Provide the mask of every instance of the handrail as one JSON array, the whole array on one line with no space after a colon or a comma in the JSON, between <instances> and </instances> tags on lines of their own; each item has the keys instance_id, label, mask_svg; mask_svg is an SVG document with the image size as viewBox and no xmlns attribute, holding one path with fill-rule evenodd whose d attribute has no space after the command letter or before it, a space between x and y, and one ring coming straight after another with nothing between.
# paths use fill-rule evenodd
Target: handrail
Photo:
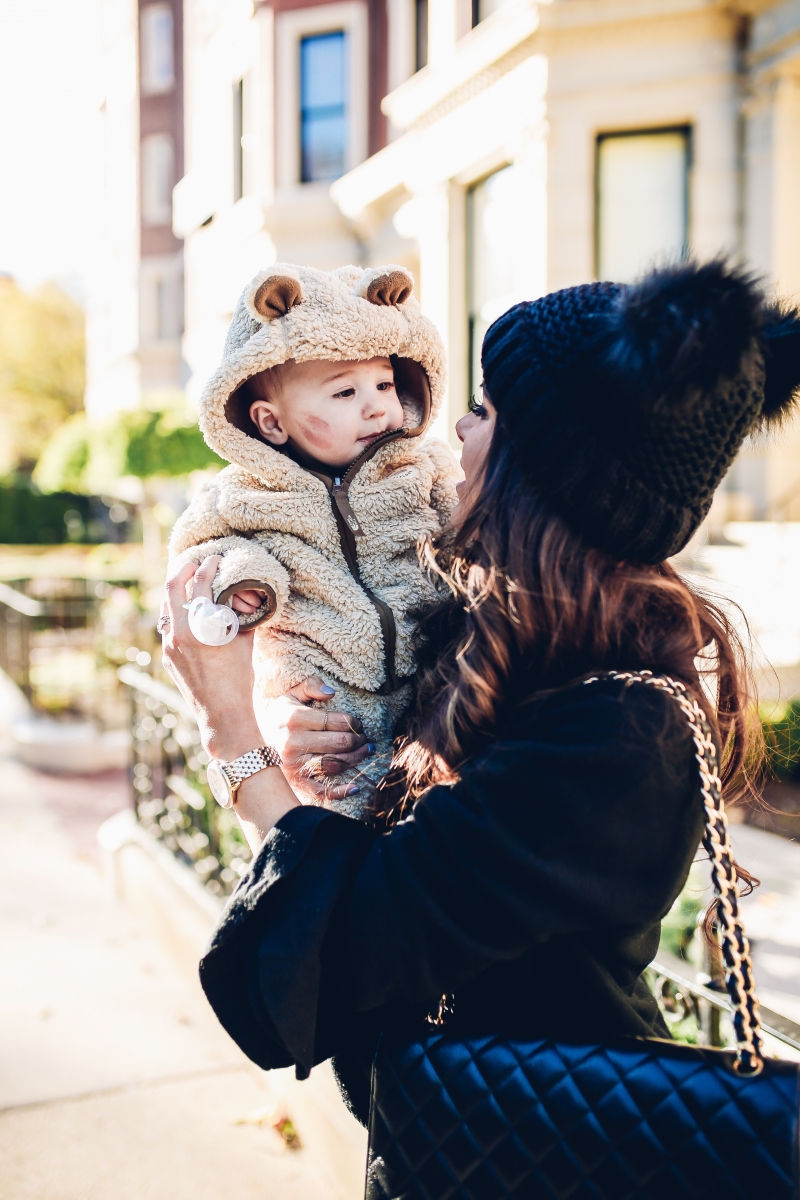
<instances>
[{"instance_id":1,"label":"handrail","mask_svg":"<svg viewBox=\"0 0 800 1200\"><path fill-rule=\"evenodd\" d=\"M23 615L30 617L36 617L42 615L45 607L43 603L18 591L4 583L0 582L0 603Z\"/></svg>"},{"instance_id":2,"label":"handrail","mask_svg":"<svg viewBox=\"0 0 800 1200\"><path fill-rule=\"evenodd\" d=\"M159 681L154 679L148 674L128 665L124 665L117 670L117 678L123 683L149 696L190 720L197 720L191 707L183 698L178 691Z\"/></svg>"},{"instance_id":3,"label":"handrail","mask_svg":"<svg viewBox=\"0 0 800 1200\"><path fill-rule=\"evenodd\" d=\"M687 971L688 965L682 960L663 950L659 950L658 956L651 964L650 969L679 986L681 990L707 1002L713 1007L730 1014L732 1010L726 994L718 991L697 979L691 980ZM779 1041L800 1051L800 1025L782 1015L760 1005L759 1008L762 1028L765 1032Z\"/></svg>"}]
</instances>

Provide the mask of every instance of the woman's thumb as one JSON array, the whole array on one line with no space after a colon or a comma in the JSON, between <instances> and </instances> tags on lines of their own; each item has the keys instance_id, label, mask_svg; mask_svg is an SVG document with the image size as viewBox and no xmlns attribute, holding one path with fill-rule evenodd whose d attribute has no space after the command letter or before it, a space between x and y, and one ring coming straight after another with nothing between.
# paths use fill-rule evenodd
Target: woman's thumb
<instances>
[{"instance_id":1,"label":"woman's thumb","mask_svg":"<svg viewBox=\"0 0 800 1200\"><path fill-rule=\"evenodd\" d=\"M310 676L288 691L290 694L302 703L310 703L314 701L329 701L337 690L329 685L320 676Z\"/></svg>"}]
</instances>

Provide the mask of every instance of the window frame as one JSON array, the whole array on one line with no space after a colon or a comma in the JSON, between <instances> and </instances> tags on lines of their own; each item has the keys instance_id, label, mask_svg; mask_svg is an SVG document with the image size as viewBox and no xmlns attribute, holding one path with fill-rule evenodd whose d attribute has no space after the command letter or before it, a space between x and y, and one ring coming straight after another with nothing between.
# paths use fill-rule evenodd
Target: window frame
<instances>
[{"instance_id":1,"label":"window frame","mask_svg":"<svg viewBox=\"0 0 800 1200\"><path fill-rule=\"evenodd\" d=\"M244 148L242 142L245 130L245 80L243 76L233 82L232 89L232 141L233 159L232 192L234 204L243 198L245 191L245 171Z\"/></svg>"},{"instance_id":2,"label":"window frame","mask_svg":"<svg viewBox=\"0 0 800 1200\"><path fill-rule=\"evenodd\" d=\"M473 303L475 276L474 235L474 214L475 192L494 176L516 165L513 160L504 160L490 170L473 180L465 187L464 204L464 247L465 251L464 274L465 303L467 336L467 369L468 399L477 393L482 379L474 377L475 317L473 310Z\"/></svg>"},{"instance_id":3,"label":"window frame","mask_svg":"<svg viewBox=\"0 0 800 1200\"><path fill-rule=\"evenodd\" d=\"M601 238L601 149L603 142L613 139L676 134L682 135L685 140L685 160L683 208L684 240L681 252L682 256L688 255L691 243L691 227L692 211L691 207L692 173L694 162L694 128L690 122L679 122L672 124L598 132L595 136L594 157L594 172L593 223L594 231L593 264L594 279L600 280Z\"/></svg>"},{"instance_id":4,"label":"window frame","mask_svg":"<svg viewBox=\"0 0 800 1200\"><path fill-rule=\"evenodd\" d=\"M307 34L302 35L298 42L298 47L300 58L299 81L300 107L299 129L300 145L300 180L301 184L314 183L333 182L338 176L322 179L304 178L305 168L305 154L304 137L308 120L314 121L310 114L314 111L304 106L303 97L303 59L304 47L309 43L323 40L336 39L340 42L343 61L343 79L345 86L342 97L341 112L345 136L342 146L343 162L341 166L345 166L347 153L348 115L348 107L347 82L349 66L349 48L347 30L340 29L327 32Z\"/></svg>"},{"instance_id":5,"label":"window frame","mask_svg":"<svg viewBox=\"0 0 800 1200\"><path fill-rule=\"evenodd\" d=\"M276 17L275 46L276 184L283 189L329 188L332 181L301 183L301 132L300 43L303 38L326 33L344 32L347 38L348 65L347 112L348 129L344 168L345 173L366 159L368 148L368 49L367 6L360 0L345 1L285 12Z\"/></svg>"},{"instance_id":6,"label":"window frame","mask_svg":"<svg viewBox=\"0 0 800 1200\"><path fill-rule=\"evenodd\" d=\"M171 227L173 216L173 205L172 194L176 183L177 157L177 148L173 133L163 130L145 135L141 140L140 149L140 189L141 225L147 228L158 228ZM148 203L153 197L152 163L150 151L157 144L168 147L171 167L169 186L165 191L163 208Z\"/></svg>"},{"instance_id":7,"label":"window frame","mask_svg":"<svg viewBox=\"0 0 800 1200\"><path fill-rule=\"evenodd\" d=\"M139 14L139 68L141 93L145 96L165 95L173 91L176 85L175 15L172 4L163 0L157 0L142 7ZM171 53L171 77L168 83L154 84L152 78L147 76L146 67L153 65L147 61L149 36L145 32L147 26L158 12L169 14L171 37L170 41Z\"/></svg>"}]
</instances>

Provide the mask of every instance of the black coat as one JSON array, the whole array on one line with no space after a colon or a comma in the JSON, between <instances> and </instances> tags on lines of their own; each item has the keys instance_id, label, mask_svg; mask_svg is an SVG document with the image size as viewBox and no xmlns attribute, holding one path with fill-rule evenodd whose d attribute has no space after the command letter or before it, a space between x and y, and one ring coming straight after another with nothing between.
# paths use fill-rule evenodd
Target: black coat
<instances>
[{"instance_id":1,"label":"black coat","mask_svg":"<svg viewBox=\"0 0 800 1200\"><path fill-rule=\"evenodd\" d=\"M297 807L277 822L231 901L201 964L201 983L222 1024L250 1058L265 1069L296 1064L299 1076L333 1054L356 1115L365 1116L369 1063L381 1028L425 1030L424 1017L443 993L455 993L455 1013L447 1026L457 1030L596 1041L626 1034L667 1036L654 1000L641 977L659 945L659 924L685 882L702 833L702 804L694 748L685 718L672 698L650 687L604 681L573 685L518 709L498 740L464 769L458 784L431 789L408 818L384 833L319 807Z\"/></svg>"}]
</instances>

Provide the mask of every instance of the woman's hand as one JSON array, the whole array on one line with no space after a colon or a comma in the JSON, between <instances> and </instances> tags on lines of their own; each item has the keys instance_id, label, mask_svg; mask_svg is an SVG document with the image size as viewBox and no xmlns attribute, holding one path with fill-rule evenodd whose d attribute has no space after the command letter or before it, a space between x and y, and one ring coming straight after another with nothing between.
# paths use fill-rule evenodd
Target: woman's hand
<instances>
[{"instance_id":1,"label":"woman's hand","mask_svg":"<svg viewBox=\"0 0 800 1200\"><path fill-rule=\"evenodd\" d=\"M187 598L189 583L193 584L192 595L212 597L211 586L221 558L215 556L205 559L201 565L187 563L166 583L166 599L161 611L169 616L169 625L162 642L163 665L194 710L205 748L213 757L229 761L262 743L253 708L252 633L241 632L229 645L218 647L204 646L196 640L189 629L187 611L182 607Z\"/></svg>"},{"instance_id":2,"label":"woman's hand","mask_svg":"<svg viewBox=\"0 0 800 1200\"><path fill-rule=\"evenodd\" d=\"M252 632L241 632L229 644L219 647L207 647L198 642L190 632L185 604L189 584L193 583L193 597L206 596L212 598L211 586L221 559L215 556L205 559L201 565L187 563L166 583L166 597L161 614L169 618L169 625L162 635L162 660L165 668L193 709L199 726L204 748L213 757L223 761L231 761L263 744L263 738L256 719L253 704ZM234 807L249 842L255 853L272 825L298 803L280 768L265 768L242 782L236 793Z\"/></svg>"},{"instance_id":3,"label":"woman's hand","mask_svg":"<svg viewBox=\"0 0 800 1200\"><path fill-rule=\"evenodd\" d=\"M319 677L313 675L271 703L260 717L260 726L267 741L278 749L283 761L284 772L296 791L303 793L312 800L337 799L357 793L358 784L332 785L327 777L339 775L347 768L358 764L374 752L374 746L368 744L359 719L343 712L311 707L314 701L330 702L336 691Z\"/></svg>"}]
</instances>

